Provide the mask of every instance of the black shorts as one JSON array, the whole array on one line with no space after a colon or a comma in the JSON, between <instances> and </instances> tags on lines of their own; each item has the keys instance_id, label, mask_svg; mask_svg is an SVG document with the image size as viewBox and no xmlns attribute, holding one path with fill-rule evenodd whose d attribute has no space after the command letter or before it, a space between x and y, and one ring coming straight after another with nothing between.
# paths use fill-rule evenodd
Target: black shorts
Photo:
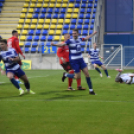
<instances>
[{"instance_id":1,"label":"black shorts","mask_svg":"<svg viewBox=\"0 0 134 134\"><path fill-rule=\"evenodd\" d=\"M72 70L70 63L71 62L67 62L67 63L64 64L64 63L60 65L62 66L64 70L68 72L70 70Z\"/></svg>"}]
</instances>

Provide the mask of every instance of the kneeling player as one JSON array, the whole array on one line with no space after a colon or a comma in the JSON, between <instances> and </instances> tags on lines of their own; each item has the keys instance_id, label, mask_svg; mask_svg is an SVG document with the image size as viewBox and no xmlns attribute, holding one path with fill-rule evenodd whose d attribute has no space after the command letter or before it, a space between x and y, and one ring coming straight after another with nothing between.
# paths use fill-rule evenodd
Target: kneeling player
<instances>
[{"instance_id":1,"label":"kneeling player","mask_svg":"<svg viewBox=\"0 0 134 134\"><path fill-rule=\"evenodd\" d=\"M98 48L96 48L97 46L95 42L93 45L93 48L89 50L89 53L88 57L89 57L91 62L94 66L97 71L99 72L101 77L102 77L102 74L99 68L97 67L100 66L101 66L105 73L108 78L110 78L110 75L109 77L108 72L106 68L102 63L99 58L103 58L101 57L99 57L99 52L100 52Z\"/></svg>"},{"instance_id":2,"label":"kneeling player","mask_svg":"<svg viewBox=\"0 0 134 134\"><path fill-rule=\"evenodd\" d=\"M16 49L11 48L10 50L7 46L7 41L3 39L1 40L0 41L0 46L1 50L0 57L0 62L2 59L5 65L6 71L7 78L8 77L14 86L18 89L19 89L20 95L23 95L24 94L24 90L21 88L20 87L18 83L14 78L14 75L16 75L24 81L25 86L28 93L35 94L31 89L30 91L30 84L28 80L27 76L26 76L24 71L20 69L20 67L18 63L18 62L20 59L18 55L15 50ZM5 73L4 70L3 71L0 67L1 74L4 74Z\"/></svg>"}]
</instances>

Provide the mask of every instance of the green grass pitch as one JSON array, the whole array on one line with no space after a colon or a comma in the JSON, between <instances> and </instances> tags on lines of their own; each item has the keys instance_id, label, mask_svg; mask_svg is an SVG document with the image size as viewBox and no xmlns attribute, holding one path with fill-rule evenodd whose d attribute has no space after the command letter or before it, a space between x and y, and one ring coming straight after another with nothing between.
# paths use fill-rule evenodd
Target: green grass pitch
<instances>
[{"instance_id":1,"label":"green grass pitch","mask_svg":"<svg viewBox=\"0 0 134 134\"><path fill-rule=\"evenodd\" d=\"M0 82L7 82L0 85L0 134L133 134L134 132L134 85L119 84L114 82L115 77L117 73L115 70L109 70L110 79L106 77L102 70L103 75L102 79L95 70L89 70L93 85L93 89L94 89L97 95L93 96L88 94L89 92L84 75L82 73L82 86L87 88L85 91L66 91L67 87L67 79L64 83L60 81L63 71L64 70L33 70L31 71L26 71L26 73L29 78L31 85L31 89L37 93L34 95L26 94L20 97L18 91L9 81L5 76L0 76ZM76 88L76 80L73 81L73 88L77 89ZM134 70L125 70L125 72L131 72ZM23 84L21 87L25 89Z\"/></svg>"}]
</instances>

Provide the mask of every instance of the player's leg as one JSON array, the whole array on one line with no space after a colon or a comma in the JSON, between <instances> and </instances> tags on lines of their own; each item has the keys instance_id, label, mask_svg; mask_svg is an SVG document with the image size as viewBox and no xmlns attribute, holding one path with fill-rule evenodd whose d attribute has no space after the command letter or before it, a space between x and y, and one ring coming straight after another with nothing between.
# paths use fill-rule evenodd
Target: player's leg
<instances>
[{"instance_id":1,"label":"player's leg","mask_svg":"<svg viewBox=\"0 0 134 134\"><path fill-rule=\"evenodd\" d=\"M68 90L76 90L72 88L72 84L73 80L72 78L68 78ZM69 72L68 70L69 74L74 74L74 70L69 70Z\"/></svg>"},{"instance_id":2,"label":"player's leg","mask_svg":"<svg viewBox=\"0 0 134 134\"><path fill-rule=\"evenodd\" d=\"M108 78L110 78L110 75L109 77L108 72L105 66L102 64L101 66L105 73Z\"/></svg>"},{"instance_id":3,"label":"player's leg","mask_svg":"<svg viewBox=\"0 0 134 134\"><path fill-rule=\"evenodd\" d=\"M14 74L12 72L8 71L7 74L7 76L15 87L18 89L19 89L20 95L23 95L24 94L24 90L21 88L20 87L18 83L14 78Z\"/></svg>"},{"instance_id":4,"label":"player's leg","mask_svg":"<svg viewBox=\"0 0 134 134\"><path fill-rule=\"evenodd\" d=\"M93 64L96 71L99 72L99 73L102 78L102 74L100 70L97 65L98 64L93 63L95 64Z\"/></svg>"}]
</instances>

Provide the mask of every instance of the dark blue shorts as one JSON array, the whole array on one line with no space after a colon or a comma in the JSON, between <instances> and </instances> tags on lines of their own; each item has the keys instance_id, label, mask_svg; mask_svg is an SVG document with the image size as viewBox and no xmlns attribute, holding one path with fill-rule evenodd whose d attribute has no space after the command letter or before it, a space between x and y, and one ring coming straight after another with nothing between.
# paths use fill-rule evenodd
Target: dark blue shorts
<instances>
[{"instance_id":1,"label":"dark blue shorts","mask_svg":"<svg viewBox=\"0 0 134 134\"><path fill-rule=\"evenodd\" d=\"M90 63L94 64L98 64L96 65L100 66L104 64L100 61L94 61Z\"/></svg>"},{"instance_id":2,"label":"dark blue shorts","mask_svg":"<svg viewBox=\"0 0 134 134\"><path fill-rule=\"evenodd\" d=\"M84 62L83 58L76 60L72 60L71 59L70 64L72 68L75 72L76 73L80 72L80 70L82 70L86 67L87 67L86 63Z\"/></svg>"},{"instance_id":3,"label":"dark blue shorts","mask_svg":"<svg viewBox=\"0 0 134 134\"><path fill-rule=\"evenodd\" d=\"M25 76L25 72L19 68L20 69L14 70L6 70L6 75L9 71L10 72L19 77L19 78L23 76L24 74Z\"/></svg>"}]
</instances>

